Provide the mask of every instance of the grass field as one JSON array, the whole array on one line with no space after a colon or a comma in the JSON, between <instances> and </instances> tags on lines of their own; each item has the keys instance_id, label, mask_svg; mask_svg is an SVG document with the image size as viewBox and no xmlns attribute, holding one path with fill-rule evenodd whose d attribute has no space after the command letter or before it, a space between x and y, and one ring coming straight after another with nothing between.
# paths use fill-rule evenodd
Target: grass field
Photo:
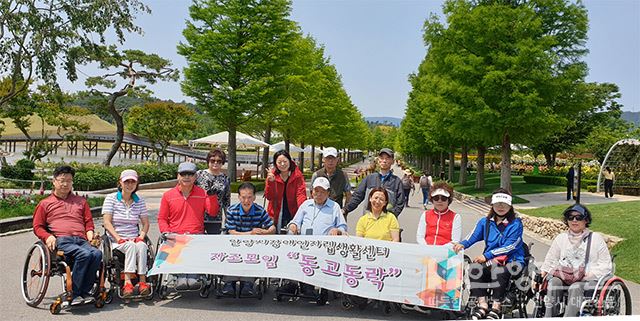
<instances>
[{"instance_id":1,"label":"grass field","mask_svg":"<svg viewBox=\"0 0 640 321\"><path fill-rule=\"evenodd\" d=\"M588 207L592 214L592 222L590 229L607 234L621 237L626 240L618 244L612 249L612 253L616 255L615 263L616 275L640 284L640 269L638 269L640 258L640 201L634 201L632 202L620 202L603 204L589 205ZM524 210L520 211L525 214L540 217L560 219L563 211L567 205L559 205L536 209Z\"/></svg>"},{"instance_id":2,"label":"grass field","mask_svg":"<svg viewBox=\"0 0 640 321\"><path fill-rule=\"evenodd\" d=\"M466 185L454 184L456 191L466 194L479 197L484 197L489 195L500 186L500 172L485 172L485 187L479 190L475 189L476 172L472 172L472 174L468 176ZM514 203L529 203L524 199L517 197L517 195L565 191L565 187L552 185L525 183L522 176L516 176L512 175L512 191L515 196L514 199ZM454 172L454 182L458 182L459 172Z\"/></svg>"}]
</instances>

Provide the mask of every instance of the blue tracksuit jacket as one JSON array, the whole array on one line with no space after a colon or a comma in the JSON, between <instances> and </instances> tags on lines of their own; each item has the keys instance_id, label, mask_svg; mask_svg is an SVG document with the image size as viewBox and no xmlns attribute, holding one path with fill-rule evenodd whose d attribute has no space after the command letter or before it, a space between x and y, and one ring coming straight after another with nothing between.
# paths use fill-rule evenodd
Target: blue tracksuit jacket
<instances>
[{"instance_id":1,"label":"blue tracksuit jacket","mask_svg":"<svg viewBox=\"0 0 640 321\"><path fill-rule=\"evenodd\" d=\"M523 245L523 226L520 218L517 218L508 224L502 232L500 232L494 220L490 220L489 225L489 230L486 250L483 254L488 261L498 256L507 255L507 262L517 261L524 264L524 257L525 253ZM484 241L486 221L486 217L479 220L472 234L464 240L460 242L465 249L480 241Z\"/></svg>"}]
</instances>

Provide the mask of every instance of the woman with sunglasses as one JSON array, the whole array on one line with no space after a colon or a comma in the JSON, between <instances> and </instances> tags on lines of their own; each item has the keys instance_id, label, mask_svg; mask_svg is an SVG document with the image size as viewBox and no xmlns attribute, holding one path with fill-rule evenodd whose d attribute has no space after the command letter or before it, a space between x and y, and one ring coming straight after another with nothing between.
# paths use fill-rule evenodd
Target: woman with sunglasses
<instances>
[{"instance_id":1,"label":"woman with sunglasses","mask_svg":"<svg viewBox=\"0 0 640 321\"><path fill-rule=\"evenodd\" d=\"M484 240L485 248L482 254L474 258L470 269L471 287L471 296L477 298L478 303L472 315L473 319L502 319L501 304L505 297L510 278L515 277L522 271L525 263L525 250L523 242L523 226L521 220L517 218L512 203L512 197L510 192L502 188L498 188L491 196L491 208L487 216L479 220L473 232L467 238L454 246L454 251L458 252L463 249L467 249L477 242ZM492 290L491 297L492 303L490 310L489 306L489 289Z\"/></svg>"},{"instance_id":2,"label":"woman with sunglasses","mask_svg":"<svg viewBox=\"0 0 640 321\"><path fill-rule=\"evenodd\" d=\"M282 227L286 227L297 212L300 205L307 199L306 188L304 177L296 165L287 151L282 150L275 153L273 157L273 169L269 170L267 175L264 196L269 202L267 208L267 212L274 222L276 226L276 232L280 233Z\"/></svg>"},{"instance_id":3,"label":"woman with sunglasses","mask_svg":"<svg viewBox=\"0 0 640 321\"><path fill-rule=\"evenodd\" d=\"M545 317L554 317L559 313L560 305L559 301L568 290L568 302L565 310L564 317L573 317L578 316L581 304L584 300L585 287L593 289L598 279L611 273L612 269L611 257L606 243L601 235L590 231L588 227L592 221L591 213L584 205L576 204L567 208L563 213L563 220L569 229L555 237L541 267L542 277L549 280L547 290L549 301L546 306Z\"/></svg>"},{"instance_id":4,"label":"woman with sunglasses","mask_svg":"<svg viewBox=\"0 0 640 321\"><path fill-rule=\"evenodd\" d=\"M230 204L230 181L227 175L221 170L226 161L226 155L221 149L217 148L208 153L206 158L208 166L208 168L196 172L196 179L195 184L205 190L208 196L216 195L219 207L218 213L207 213L209 217L216 217L221 212L226 210Z\"/></svg>"},{"instance_id":5,"label":"woman with sunglasses","mask_svg":"<svg viewBox=\"0 0 640 321\"><path fill-rule=\"evenodd\" d=\"M452 242L459 242L461 238L462 226L460 215L451 210L449 207L453 200L453 188L444 181L440 181L433 184L429 195L434 206L434 208L423 212L419 220L416 238L418 244L427 245L444 245Z\"/></svg>"}]
</instances>

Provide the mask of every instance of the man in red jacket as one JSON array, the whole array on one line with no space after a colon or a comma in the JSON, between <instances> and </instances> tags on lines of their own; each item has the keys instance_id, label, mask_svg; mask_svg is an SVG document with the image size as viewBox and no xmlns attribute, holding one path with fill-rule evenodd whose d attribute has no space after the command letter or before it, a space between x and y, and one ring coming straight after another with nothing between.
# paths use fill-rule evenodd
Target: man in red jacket
<instances>
[{"instance_id":1,"label":"man in red jacket","mask_svg":"<svg viewBox=\"0 0 640 321\"><path fill-rule=\"evenodd\" d=\"M169 190L163 194L158 214L158 224L161 233L194 234L204 234L204 220L205 210L209 213L218 213L219 207L216 195L207 196L207 193L201 188L195 185L195 175L197 168L194 163L187 162L179 163L177 177L178 183L175 188ZM179 274L176 286L176 290L199 289L201 285L198 280L196 275L191 275Z\"/></svg>"},{"instance_id":2,"label":"man in red jacket","mask_svg":"<svg viewBox=\"0 0 640 321\"><path fill-rule=\"evenodd\" d=\"M52 183L54 187L53 193L38 204L33 215L33 229L36 236L44 242L51 251L60 250L66 255L74 259L72 278L72 286L73 296L72 305L92 302L94 300L90 292L96 279L96 274L102 260L102 252L91 246L88 240L92 240L94 236L94 224L89 206L85 199L72 193L72 187L75 170L69 166L60 166L54 170Z\"/></svg>"}]
</instances>

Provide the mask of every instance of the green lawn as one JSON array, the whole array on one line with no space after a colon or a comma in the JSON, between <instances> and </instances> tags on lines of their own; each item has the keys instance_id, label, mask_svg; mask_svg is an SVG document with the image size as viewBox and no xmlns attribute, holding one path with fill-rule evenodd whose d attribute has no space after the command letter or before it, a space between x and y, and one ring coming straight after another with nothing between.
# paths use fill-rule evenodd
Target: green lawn
<instances>
[{"instance_id":1,"label":"green lawn","mask_svg":"<svg viewBox=\"0 0 640 321\"><path fill-rule=\"evenodd\" d=\"M463 186L458 184L459 171L454 173L455 190L462 193L479 197L484 197L489 195L500 186L500 172L485 172L485 188L478 190L474 188L477 173L473 172L467 179L467 184ZM566 187L541 184L533 184L525 183L522 176L516 176L512 175L512 191L515 196L514 199L514 203L529 203L524 199L517 197L517 195L539 193L566 191Z\"/></svg>"},{"instance_id":2,"label":"green lawn","mask_svg":"<svg viewBox=\"0 0 640 321\"><path fill-rule=\"evenodd\" d=\"M21 204L11 207L0 207L0 219L4 219L8 218L33 215L35 208L36 204ZM90 197L88 200L90 207L102 206L105 197Z\"/></svg>"},{"instance_id":3,"label":"green lawn","mask_svg":"<svg viewBox=\"0 0 640 321\"><path fill-rule=\"evenodd\" d=\"M640 261L640 201L634 201L632 202L620 202L604 204L589 205L588 207L592 214L593 222L590 227L592 230L602 232L606 234L622 237L624 241L618 244L612 249L612 253L616 255L615 264L616 274L624 278L640 284L640 269L637 268ZM560 205L528 210L521 210L522 213L533 216L560 219L563 211L567 205Z\"/></svg>"}]
</instances>

